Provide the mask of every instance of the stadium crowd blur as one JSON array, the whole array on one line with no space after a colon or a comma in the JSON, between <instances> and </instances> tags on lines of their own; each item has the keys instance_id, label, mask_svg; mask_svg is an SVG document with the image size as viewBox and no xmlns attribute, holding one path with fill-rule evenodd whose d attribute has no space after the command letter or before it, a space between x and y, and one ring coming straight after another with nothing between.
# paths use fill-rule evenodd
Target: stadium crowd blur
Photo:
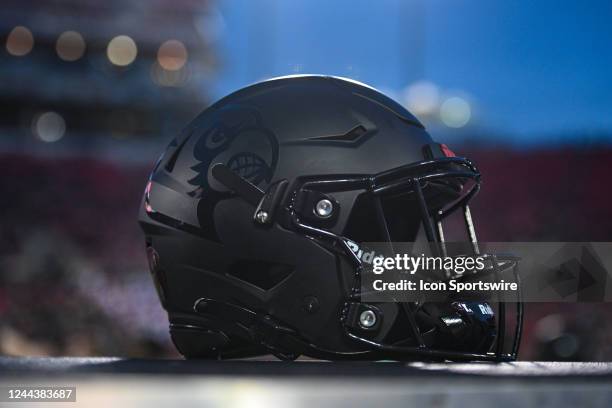
<instances>
[{"instance_id":1,"label":"stadium crowd blur","mask_svg":"<svg viewBox=\"0 0 612 408\"><path fill-rule=\"evenodd\" d=\"M176 357L167 334L167 323L148 274L143 238L135 219L147 175L162 148L196 113L212 102L207 90L224 66L211 33L203 27L214 24L215 5L207 1L63 1L5 0L0 21L0 132L0 195L0 355L115 355L139 357ZM597 175L611 174L612 148L592 137L580 144L522 149L500 143L482 143L464 138L460 144L454 137L453 146L457 153L472 157L484 174L484 186L472 209L481 241L611 241L611 190ZM528 303L521 359L612 360L612 326L609 322L612 304L544 304ZM463 100L457 98L430 111L419 96L427 96L432 84L414 79L404 102L440 135L441 141L468 125Z\"/></svg>"}]
</instances>

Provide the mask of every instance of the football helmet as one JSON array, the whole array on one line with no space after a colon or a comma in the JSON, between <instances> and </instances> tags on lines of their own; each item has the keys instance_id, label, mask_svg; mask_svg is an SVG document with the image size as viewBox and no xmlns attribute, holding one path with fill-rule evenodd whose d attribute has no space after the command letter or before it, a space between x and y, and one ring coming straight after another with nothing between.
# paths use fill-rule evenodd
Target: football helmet
<instances>
[{"instance_id":1,"label":"football helmet","mask_svg":"<svg viewBox=\"0 0 612 408\"><path fill-rule=\"evenodd\" d=\"M447 302L362 302L360 279L364 266L359 251L366 242L412 242L422 237L444 252L443 220L451 213L462 212L471 248L478 253L478 245L468 203L479 189L480 173L470 160L456 156L446 145L435 143L419 121L400 105L368 85L336 77L311 75L276 78L252 85L223 98L202 112L170 144L153 169L145 190L139 220L146 237L146 247L151 273L160 299L169 316L171 338L181 354L189 358L235 358L271 354L283 359L294 359L301 355L329 360L358 359L508 360L516 358L522 321L522 305L519 301L514 341L507 348L505 304L493 307L485 299L457 299Z\"/></svg>"}]
</instances>

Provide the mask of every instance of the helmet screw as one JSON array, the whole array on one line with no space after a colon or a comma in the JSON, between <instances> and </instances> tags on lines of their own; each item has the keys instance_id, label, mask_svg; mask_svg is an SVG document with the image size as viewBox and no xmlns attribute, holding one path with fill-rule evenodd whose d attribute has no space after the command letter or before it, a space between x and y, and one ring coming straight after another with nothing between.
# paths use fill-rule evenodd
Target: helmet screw
<instances>
[{"instance_id":1,"label":"helmet screw","mask_svg":"<svg viewBox=\"0 0 612 408\"><path fill-rule=\"evenodd\" d=\"M319 301L317 297L313 296L307 296L303 298L302 309L306 312L311 314L316 313L319 309Z\"/></svg>"},{"instance_id":2,"label":"helmet screw","mask_svg":"<svg viewBox=\"0 0 612 408\"><path fill-rule=\"evenodd\" d=\"M360 314L359 321L360 325L364 328L371 328L376 324L377 320L376 314L371 310L365 310Z\"/></svg>"},{"instance_id":3,"label":"helmet screw","mask_svg":"<svg viewBox=\"0 0 612 408\"><path fill-rule=\"evenodd\" d=\"M256 220L261 224L263 224L267 222L269 218L269 217L268 213L262 210L261 210L256 213Z\"/></svg>"},{"instance_id":4,"label":"helmet screw","mask_svg":"<svg viewBox=\"0 0 612 408\"><path fill-rule=\"evenodd\" d=\"M333 206L332 202L328 199L323 199L319 201L318 201L315 207L315 211L316 215L322 218L325 218L330 217L333 211Z\"/></svg>"}]
</instances>

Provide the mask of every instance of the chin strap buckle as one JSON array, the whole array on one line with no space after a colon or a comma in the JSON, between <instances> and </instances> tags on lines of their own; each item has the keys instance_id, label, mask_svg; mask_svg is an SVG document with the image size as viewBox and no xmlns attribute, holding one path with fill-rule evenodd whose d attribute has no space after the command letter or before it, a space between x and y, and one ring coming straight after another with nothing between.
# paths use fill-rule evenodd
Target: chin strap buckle
<instances>
[{"instance_id":1,"label":"chin strap buckle","mask_svg":"<svg viewBox=\"0 0 612 408\"><path fill-rule=\"evenodd\" d=\"M353 302L347 303L347 305L343 321L346 326L353 329L357 329L370 332L378 330L382 324L383 316L379 308L368 304Z\"/></svg>"},{"instance_id":2,"label":"chin strap buckle","mask_svg":"<svg viewBox=\"0 0 612 408\"><path fill-rule=\"evenodd\" d=\"M297 192L294 204L294 209L301 219L305 220L319 227L328 227L334 225L339 216L340 210L340 203L332 196L319 191L307 189L302 189Z\"/></svg>"},{"instance_id":3,"label":"chin strap buckle","mask_svg":"<svg viewBox=\"0 0 612 408\"><path fill-rule=\"evenodd\" d=\"M285 179L282 179L270 185L258 204L254 213L254 220L257 224L264 225L271 225L274 221L275 216L279 206L285 194L289 182Z\"/></svg>"}]
</instances>

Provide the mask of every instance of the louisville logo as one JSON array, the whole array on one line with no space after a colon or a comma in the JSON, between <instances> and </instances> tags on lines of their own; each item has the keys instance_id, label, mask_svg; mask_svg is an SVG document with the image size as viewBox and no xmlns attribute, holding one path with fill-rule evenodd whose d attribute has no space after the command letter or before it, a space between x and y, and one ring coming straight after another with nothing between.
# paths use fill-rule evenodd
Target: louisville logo
<instances>
[{"instance_id":1,"label":"louisville logo","mask_svg":"<svg viewBox=\"0 0 612 408\"><path fill-rule=\"evenodd\" d=\"M212 176L211 171L213 165L220 163L224 164L237 174L252 183L264 189L271 181L278 162L278 142L272 131L263 124L259 112L252 108L239 105L230 105L214 112L212 116L200 122L192 131L192 137L197 137L194 147L193 154L198 163L191 167L196 175L187 181L195 188L187 194L198 200L198 217L200 225L199 234L213 240L219 240L215 227L213 216L215 208L220 201L233 197L234 193L230 191Z\"/></svg>"},{"instance_id":2,"label":"louisville logo","mask_svg":"<svg viewBox=\"0 0 612 408\"><path fill-rule=\"evenodd\" d=\"M207 127L196 143L194 150L194 157L200 162L191 168L198 174L188 182L196 187L191 195L204 197L212 191L227 192L225 188L210 176L211 166L218 163L223 163L237 174L255 185L270 183L278 160L278 143L273 133L263 124L260 114L253 108L236 105L230 105L216 112L211 121L206 121Z\"/></svg>"}]
</instances>

